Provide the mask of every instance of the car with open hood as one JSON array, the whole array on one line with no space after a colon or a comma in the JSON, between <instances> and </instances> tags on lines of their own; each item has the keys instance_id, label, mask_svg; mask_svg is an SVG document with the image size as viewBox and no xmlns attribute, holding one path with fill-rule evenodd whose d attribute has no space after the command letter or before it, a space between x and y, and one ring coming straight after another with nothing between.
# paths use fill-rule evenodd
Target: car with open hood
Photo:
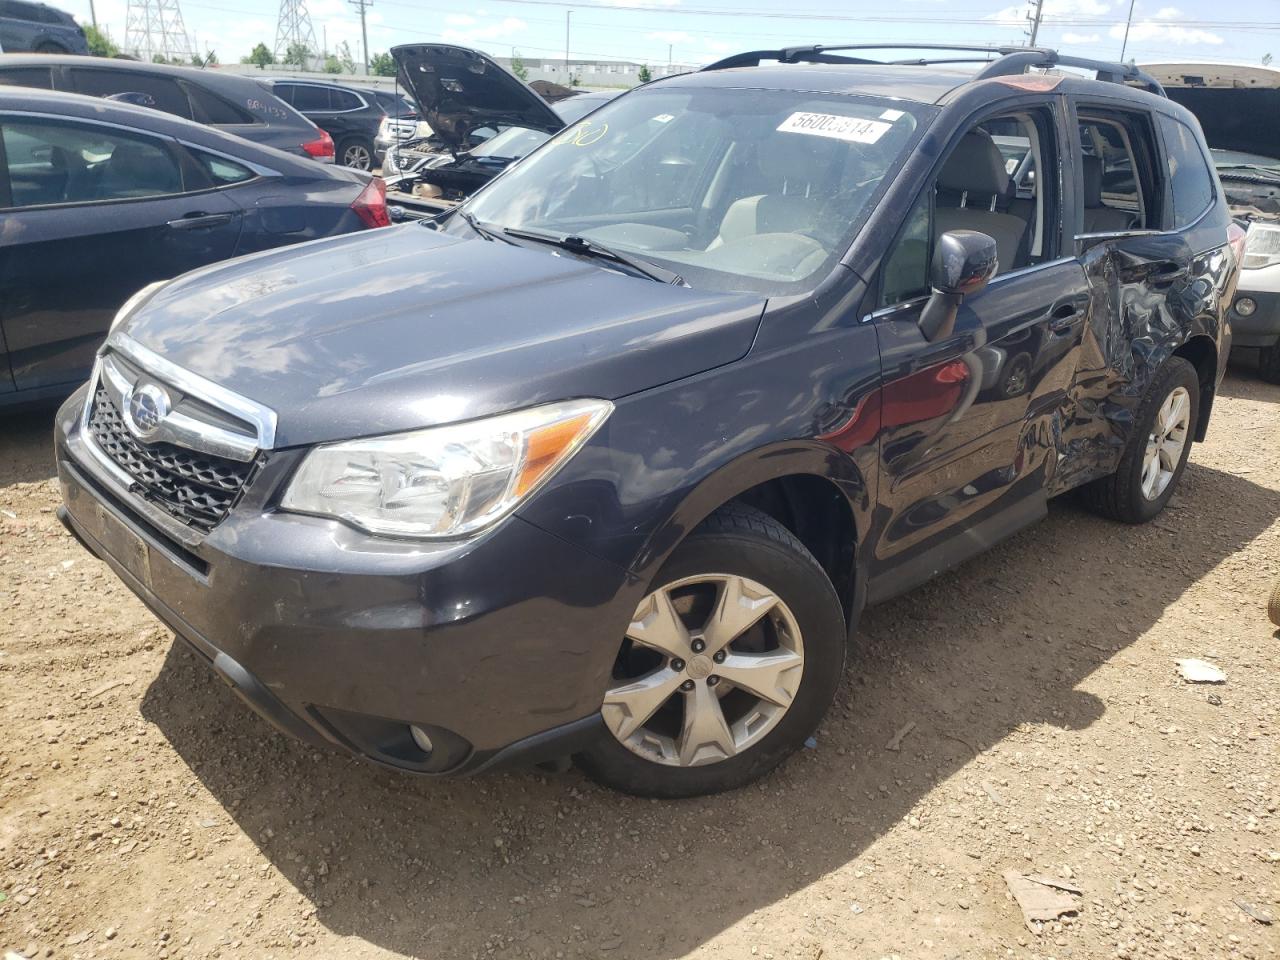
<instances>
[{"instance_id":1,"label":"car with open hood","mask_svg":"<svg viewBox=\"0 0 1280 960\"><path fill-rule=\"evenodd\" d=\"M812 736L834 698L863 608L904 592L1046 516L1049 499L1075 489L1103 515L1135 525L1157 516L1177 489L1192 443L1205 437L1225 362L1243 232L1233 226L1195 119L1137 68L1022 48L920 48L920 63L877 63L869 45L757 51L631 90L559 132L443 217L264 254L146 289L121 311L91 379L58 413L56 444L63 522L266 719L299 737L422 775L450 775L571 757L600 782L639 794L674 798L739 787L767 773ZM478 122L527 124L503 109L454 111L444 96L428 121L464 141ZM453 97L493 82L482 60L423 72ZM1041 71L1060 66L1092 69L1099 79Z\"/></svg>"},{"instance_id":2,"label":"car with open hood","mask_svg":"<svg viewBox=\"0 0 1280 960\"><path fill-rule=\"evenodd\" d=\"M1198 118L1211 149L1214 165L1234 215L1247 227L1246 249L1238 290L1231 309L1234 347L1258 353L1259 372L1268 382L1280 384L1280 70L1266 66L1213 63L1163 63L1144 68L1163 82L1170 98L1182 104Z\"/></svg>"},{"instance_id":3,"label":"car with open hood","mask_svg":"<svg viewBox=\"0 0 1280 960\"><path fill-rule=\"evenodd\" d=\"M547 91L557 98L554 104L484 54L467 48L438 44L412 44L392 48L399 79L414 100L424 136L401 140L388 146L383 157L383 169L393 201L417 213L432 215L460 202L553 135L617 96L617 91L578 93L563 87Z\"/></svg>"}]
</instances>

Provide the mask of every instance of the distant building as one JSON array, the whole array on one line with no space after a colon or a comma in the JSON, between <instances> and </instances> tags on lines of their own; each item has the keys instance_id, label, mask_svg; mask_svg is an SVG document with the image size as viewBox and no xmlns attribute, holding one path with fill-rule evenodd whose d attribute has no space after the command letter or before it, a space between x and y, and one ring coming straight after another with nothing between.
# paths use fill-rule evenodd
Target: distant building
<instances>
[{"instance_id":1,"label":"distant building","mask_svg":"<svg viewBox=\"0 0 1280 960\"><path fill-rule=\"evenodd\" d=\"M564 58L541 58L521 56L520 59L527 72L527 81L540 79L567 85L570 77L577 78L577 86L592 87L630 87L639 84L639 72L645 64L631 61L593 60L570 58L567 70ZM651 64L647 65L653 79L698 70L700 65L681 63ZM511 69L512 58L494 56L494 60L507 69Z\"/></svg>"}]
</instances>

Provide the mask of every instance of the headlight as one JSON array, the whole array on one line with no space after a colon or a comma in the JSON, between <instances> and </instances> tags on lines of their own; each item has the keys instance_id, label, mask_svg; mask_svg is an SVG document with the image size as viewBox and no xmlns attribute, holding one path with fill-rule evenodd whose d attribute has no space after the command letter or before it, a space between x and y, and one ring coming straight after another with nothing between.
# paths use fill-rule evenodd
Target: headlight
<instances>
[{"instance_id":1,"label":"headlight","mask_svg":"<svg viewBox=\"0 0 1280 960\"><path fill-rule=\"evenodd\" d=\"M333 516L372 533L415 538L455 538L475 533L513 511L519 502L541 485L591 437L614 408L608 401L589 399L556 403L475 421L364 440L322 445L310 452L287 489L281 508L296 512Z\"/></svg>"},{"instance_id":2,"label":"headlight","mask_svg":"<svg viewBox=\"0 0 1280 960\"><path fill-rule=\"evenodd\" d=\"M109 333L113 331L125 320L156 293L160 289L169 281L156 281L144 287L131 296L119 309L115 315L109 328Z\"/></svg>"},{"instance_id":3,"label":"headlight","mask_svg":"<svg viewBox=\"0 0 1280 960\"><path fill-rule=\"evenodd\" d=\"M1257 223L1249 225L1242 267L1246 269L1259 269L1280 263L1280 227L1268 226Z\"/></svg>"}]
</instances>

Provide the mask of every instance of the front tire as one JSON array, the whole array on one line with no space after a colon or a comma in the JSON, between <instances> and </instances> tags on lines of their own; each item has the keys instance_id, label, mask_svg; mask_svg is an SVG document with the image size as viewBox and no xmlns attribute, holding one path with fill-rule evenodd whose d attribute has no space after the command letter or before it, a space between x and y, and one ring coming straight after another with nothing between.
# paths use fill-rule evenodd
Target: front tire
<instances>
[{"instance_id":1,"label":"front tire","mask_svg":"<svg viewBox=\"0 0 1280 960\"><path fill-rule=\"evenodd\" d=\"M587 775L605 785L638 796L676 798L710 794L741 787L766 774L805 742L826 714L842 676L847 634L841 604L823 568L793 535L764 512L736 504L716 512L686 539L662 568L638 608L617 657L602 711L606 727L593 745L575 759Z\"/></svg>"},{"instance_id":2,"label":"front tire","mask_svg":"<svg viewBox=\"0 0 1280 960\"><path fill-rule=\"evenodd\" d=\"M1200 387L1197 371L1186 359L1175 356L1169 358L1158 370L1135 414L1135 425L1123 452L1116 472L1085 487L1084 495L1094 510L1112 519L1132 524L1145 523L1160 513L1173 495L1184 470L1198 422Z\"/></svg>"},{"instance_id":3,"label":"front tire","mask_svg":"<svg viewBox=\"0 0 1280 960\"><path fill-rule=\"evenodd\" d=\"M1268 606L1268 611L1269 617L1273 624L1280 627L1280 581L1275 586L1271 595Z\"/></svg>"}]
</instances>

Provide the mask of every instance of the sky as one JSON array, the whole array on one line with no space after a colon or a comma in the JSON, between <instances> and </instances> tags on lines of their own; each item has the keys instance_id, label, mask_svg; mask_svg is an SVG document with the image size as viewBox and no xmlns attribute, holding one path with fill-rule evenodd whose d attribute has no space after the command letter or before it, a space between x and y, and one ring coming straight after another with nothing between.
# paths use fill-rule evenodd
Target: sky
<instances>
[{"instance_id":1,"label":"sky","mask_svg":"<svg viewBox=\"0 0 1280 960\"><path fill-rule=\"evenodd\" d=\"M573 59L622 59L650 63L706 63L732 52L804 43L885 42L1025 43L1026 17L1036 0L800 0L786 6L767 0L474 0L374 0L367 14L370 53L404 42L443 41L476 47L494 56L564 57L566 18ZM1134 15L1125 58L1145 62L1209 60L1256 63L1273 51L1280 60L1280 0L1044 0L1044 20L1037 43L1077 55L1109 59L1119 58L1131 1ZM259 41L274 46L279 0L175 0L202 53L213 49L223 62L238 60ZM360 58L360 16L347 0L305 0L318 40L333 50L343 41ZM94 0L99 22L119 44L125 37L127 0ZM91 0L48 0L88 24Z\"/></svg>"}]
</instances>

